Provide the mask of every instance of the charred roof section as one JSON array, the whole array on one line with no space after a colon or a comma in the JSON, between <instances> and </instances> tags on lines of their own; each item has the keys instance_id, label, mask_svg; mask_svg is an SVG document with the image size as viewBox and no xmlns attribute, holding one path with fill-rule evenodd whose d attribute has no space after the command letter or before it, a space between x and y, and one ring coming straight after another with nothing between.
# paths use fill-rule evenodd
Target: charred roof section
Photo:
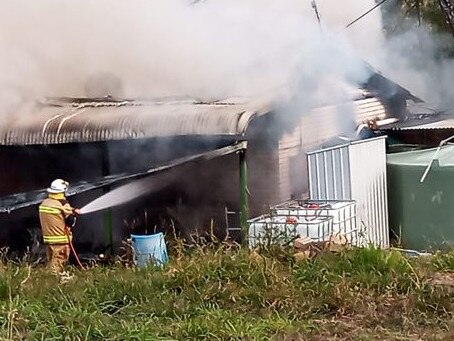
<instances>
[{"instance_id":1,"label":"charred roof section","mask_svg":"<svg viewBox=\"0 0 454 341\"><path fill-rule=\"evenodd\" d=\"M49 99L37 106L32 113L17 115L17 119L4 125L0 130L0 145L26 145L75 143L175 136L217 135L236 136L243 136L250 122L255 116L266 114L270 109L267 103L232 101L224 101L209 103L191 100L165 100L143 101L131 100L119 101L108 98L102 99Z\"/></svg>"}]
</instances>

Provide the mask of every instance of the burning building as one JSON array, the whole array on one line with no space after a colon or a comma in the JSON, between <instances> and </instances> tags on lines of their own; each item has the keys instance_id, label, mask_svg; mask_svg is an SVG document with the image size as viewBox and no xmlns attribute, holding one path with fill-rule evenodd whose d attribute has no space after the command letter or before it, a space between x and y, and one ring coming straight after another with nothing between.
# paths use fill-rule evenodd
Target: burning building
<instances>
[{"instance_id":1,"label":"burning building","mask_svg":"<svg viewBox=\"0 0 454 341\"><path fill-rule=\"evenodd\" d=\"M308 190L305 153L327 143L335 143L338 136L351 133L357 125L369 119L382 120L404 114L406 100L412 97L408 92L376 73L363 88L354 89L353 99L342 103L331 103L303 112L295 112L291 102L253 101L241 98L236 98L208 103L189 99L121 100L110 98L51 98L37 104L32 112L2 126L0 130L0 179L2 244L21 247L17 234L25 229L35 230L39 227L36 212L36 205L51 180L58 177L68 179L74 186L72 204L80 207L119 185L141 177L140 197L120 206L81 217L74 240L81 248L91 251L117 244L134 227L150 232L173 226L185 236L195 229L200 230L214 228L216 233L223 236L227 233L238 239L242 219L264 212L271 205L294 196L303 197Z\"/></svg>"}]
</instances>

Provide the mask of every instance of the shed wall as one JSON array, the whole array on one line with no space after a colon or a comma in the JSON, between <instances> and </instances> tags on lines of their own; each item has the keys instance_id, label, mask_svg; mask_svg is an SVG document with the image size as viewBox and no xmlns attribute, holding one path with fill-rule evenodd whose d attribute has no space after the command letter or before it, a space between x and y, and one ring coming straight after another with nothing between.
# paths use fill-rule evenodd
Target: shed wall
<instances>
[{"instance_id":1,"label":"shed wall","mask_svg":"<svg viewBox=\"0 0 454 341\"><path fill-rule=\"evenodd\" d=\"M357 204L357 222L365 243L370 243L382 247L389 247L389 234L387 192L385 136L373 139L357 141L350 144L308 153L308 157L310 189L310 198L317 200L355 200Z\"/></svg>"},{"instance_id":2,"label":"shed wall","mask_svg":"<svg viewBox=\"0 0 454 341\"><path fill-rule=\"evenodd\" d=\"M357 202L358 212L358 220L365 231L365 235L369 237L368 242L372 243L381 247L389 247L389 230L388 213L387 190L386 155L385 137L376 139L368 140L353 143L350 147L350 157L351 181L352 193L351 198Z\"/></svg>"},{"instance_id":3,"label":"shed wall","mask_svg":"<svg viewBox=\"0 0 454 341\"><path fill-rule=\"evenodd\" d=\"M309 190L311 198L316 199L344 200L352 197L352 192L350 178L349 146L347 145L324 149L317 152L308 154Z\"/></svg>"}]
</instances>

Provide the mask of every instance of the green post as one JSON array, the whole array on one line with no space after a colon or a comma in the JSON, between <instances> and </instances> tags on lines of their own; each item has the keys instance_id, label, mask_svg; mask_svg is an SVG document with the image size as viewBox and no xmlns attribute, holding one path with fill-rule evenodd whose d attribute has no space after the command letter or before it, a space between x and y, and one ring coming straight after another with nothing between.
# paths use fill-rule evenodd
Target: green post
<instances>
[{"instance_id":1,"label":"green post","mask_svg":"<svg viewBox=\"0 0 454 341\"><path fill-rule=\"evenodd\" d=\"M246 154L246 149L242 149L239 153L239 159L240 191L240 223L242 235L242 244L247 246L248 238L248 229L249 209L248 190L247 186L248 184L248 180Z\"/></svg>"},{"instance_id":2,"label":"green post","mask_svg":"<svg viewBox=\"0 0 454 341\"><path fill-rule=\"evenodd\" d=\"M106 248L108 247L107 252L112 253L113 251L113 243L112 220L112 214L111 209L108 209L103 212L104 239ZM102 149L102 176L106 176L110 175L110 167L108 149L107 142L104 142ZM104 188L104 193L110 192L110 187Z\"/></svg>"},{"instance_id":3,"label":"green post","mask_svg":"<svg viewBox=\"0 0 454 341\"><path fill-rule=\"evenodd\" d=\"M112 223L112 213L110 209L107 209L103 214L103 218L105 245L107 249L108 252L112 253L113 249L112 246L113 242Z\"/></svg>"}]
</instances>

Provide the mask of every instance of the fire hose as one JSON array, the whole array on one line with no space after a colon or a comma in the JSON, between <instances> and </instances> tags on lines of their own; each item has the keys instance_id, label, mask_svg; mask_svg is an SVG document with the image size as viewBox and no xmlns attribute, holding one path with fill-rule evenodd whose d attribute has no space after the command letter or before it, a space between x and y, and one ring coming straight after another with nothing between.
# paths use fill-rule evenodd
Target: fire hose
<instances>
[{"instance_id":1,"label":"fire hose","mask_svg":"<svg viewBox=\"0 0 454 341\"><path fill-rule=\"evenodd\" d=\"M70 248L71 251L75 258L77 264L81 269L85 269L80 260L72 242L70 227L66 225L65 228L65 232L67 236ZM74 227L76 223L77 219L75 216L71 227Z\"/></svg>"}]
</instances>

